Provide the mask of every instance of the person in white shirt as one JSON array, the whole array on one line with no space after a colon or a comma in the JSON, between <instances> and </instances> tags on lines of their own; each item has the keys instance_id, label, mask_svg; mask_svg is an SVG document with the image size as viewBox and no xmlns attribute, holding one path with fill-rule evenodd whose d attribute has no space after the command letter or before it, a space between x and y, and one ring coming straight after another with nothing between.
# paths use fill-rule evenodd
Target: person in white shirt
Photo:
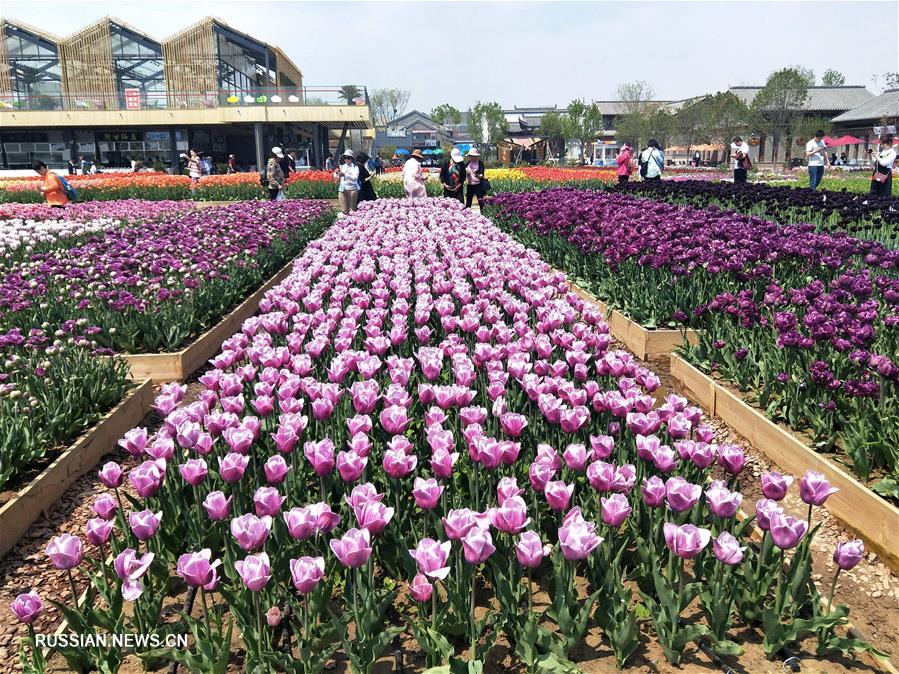
<instances>
[{"instance_id":1,"label":"person in white shirt","mask_svg":"<svg viewBox=\"0 0 899 674\"><path fill-rule=\"evenodd\" d=\"M751 166L751 161L749 157L750 150L748 144L739 136L735 136L730 147L733 161L733 179L735 184L746 183L748 170Z\"/></svg>"},{"instance_id":2,"label":"person in white shirt","mask_svg":"<svg viewBox=\"0 0 899 674\"><path fill-rule=\"evenodd\" d=\"M425 178L422 172L421 163L424 159L423 155L419 149L415 149L403 166L402 173L402 177L405 195L408 198L423 198L427 196L425 184Z\"/></svg>"},{"instance_id":3,"label":"person in white shirt","mask_svg":"<svg viewBox=\"0 0 899 674\"><path fill-rule=\"evenodd\" d=\"M885 134L880 139L880 145L877 152L874 156L874 172L872 176L870 192L872 195L883 196L892 196L892 169L897 159L897 151L893 144L894 136L891 134Z\"/></svg>"},{"instance_id":4,"label":"person in white shirt","mask_svg":"<svg viewBox=\"0 0 899 674\"><path fill-rule=\"evenodd\" d=\"M659 142L655 139L650 139L648 143L648 147L641 153L640 158L641 177L645 180L661 180L661 176L664 164L664 156L659 146Z\"/></svg>"},{"instance_id":5,"label":"person in white shirt","mask_svg":"<svg viewBox=\"0 0 899 674\"><path fill-rule=\"evenodd\" d=\"M805 156L808 164L809 182L809 186L812 191L816 190L823 178L824 168L828 162L826 150L826 146L823 140L824 136L824 130L816 130L815 137L806 144Z\"/></svg>"},{"instance_id":6,"label":"person in white shirt","mask_svg":"<svg viewBox=\"0 0 899 674\"><path fill-rule=\"evenodd\" d=\"M355 161L355 154L350 150L346 150L342 156L343 162L335 173L339 181L339 202L342 213L346 215L357 209L359 185L359 169Z\"/></svg>"}]
</instances>

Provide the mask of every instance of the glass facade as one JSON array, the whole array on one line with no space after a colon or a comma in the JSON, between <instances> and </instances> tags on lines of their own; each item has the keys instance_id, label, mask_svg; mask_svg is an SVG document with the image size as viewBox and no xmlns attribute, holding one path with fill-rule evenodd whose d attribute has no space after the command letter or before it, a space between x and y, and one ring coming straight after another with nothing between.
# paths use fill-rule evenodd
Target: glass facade
<instances>
[{"instance_id":1,"label":"glass facade","mask_svg":"<svg viewBox=\"0 0 899 674\"><path fill-rule=\"evenodd\" d=\"M263 44L254 41L216 24L214 29L217 47L218 82L221 93L229 95L237 95L264 87L274 86L275 78L275 58L273 53Z\"/></svg>"},{"instance_id":2,"label":"glass facade","mask_svg":"<svg viewBox=\"0 0 899 674\"><path fill-rule=\"evenodd\" d=\"M46 39L11 24L4 24L3 37L9 61L11 88L11 100L5 100L10 105L27 109L58 109L62 107L61 86L61 73L57 45Z\"/></svg>"},{"instance_id":3,"label":"glass facade","mask_svg":"<svg viewBox=\"0 0 899 674\"><path fill-rule=\"evenodd\" d=\"M110 27L112 56L120 107L128 109L132 107L149 108L166 108L165 94L166 90L161 45L121 26L112 23Z\"/></svg>"}]
</instances>

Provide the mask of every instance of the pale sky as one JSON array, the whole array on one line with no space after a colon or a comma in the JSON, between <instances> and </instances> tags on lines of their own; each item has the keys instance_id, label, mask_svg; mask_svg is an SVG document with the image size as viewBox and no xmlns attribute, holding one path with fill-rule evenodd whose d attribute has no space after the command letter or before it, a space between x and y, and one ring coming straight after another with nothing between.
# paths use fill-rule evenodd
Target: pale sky
<instances>
[{"instance_id":1,"label":"pale sky","mask_svg":"<svg viewBox=\"0 0 899 674\"><path fill-rule=\"evenodd\" d=\"M160 40L208 15L216 15L232 26L283 49L301 69L307 86L355 83L369 88L394 87L412 90L411 107L426 111L445 101L465 110L477 100L499 102L503 107L566 104L573 98L614 99L618 83L641 79L651 82L659 99L680 99L741 84L762 84L771 71L794 64L811 67L819 77L829 67L844 73L848 84L865 85L877 93L871 76L899 68L899 5L898 1L774 2L292 2L122 0L118 2L2 0L1 13L64 37L105 15L115 16Z\"/></svg>"}]
</instances>

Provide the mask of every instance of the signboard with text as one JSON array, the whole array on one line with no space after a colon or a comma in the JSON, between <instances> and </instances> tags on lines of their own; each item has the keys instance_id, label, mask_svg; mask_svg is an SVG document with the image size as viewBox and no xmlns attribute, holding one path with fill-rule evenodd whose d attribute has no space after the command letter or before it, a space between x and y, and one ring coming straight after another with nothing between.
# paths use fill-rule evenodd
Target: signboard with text
<instances>
[{"instance_id":1,"label":"signboard with text","mask_svg":"<svg viewBox=\"0 0 899 674\"><path fill-rule=\"evenodd\" d=\"M123 131L119 132L97 132L97 142L139 142L144 140L144 135L142 131Z\"/></svg>"},{"instance_id":2,"label":"signboard with text","mask_svg":"<svg viewBox=\"0 0 899 674\"><path fill-rule=\"evenodd\" d=\"M141 92L139 88L125 88L123 91L126 109L132 110L141 108Z\"/></svg>"}]
</instances>

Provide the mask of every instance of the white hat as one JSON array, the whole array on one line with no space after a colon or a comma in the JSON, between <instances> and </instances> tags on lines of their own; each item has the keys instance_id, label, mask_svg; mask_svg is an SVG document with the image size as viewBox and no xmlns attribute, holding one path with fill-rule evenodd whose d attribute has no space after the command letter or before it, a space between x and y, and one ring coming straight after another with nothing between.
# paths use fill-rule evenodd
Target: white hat
<instances>
[{"instance_id":1,"label":"white hat","mask_svg":"<svg viewBox=\"0 0 899 674\"><path fill-rule=\"evenodd\" d=\"M468 150L468 156L479 157L480 155L477 149L473 147Z\"/></svg>"},{"instance_id":2,"label":"white hat","mask_svg":"<svg viewBox=\"0 0 899 674\"><path fill-rule=\"evenodd\" d=\"M283 152L281 148L279 147L273 147L272 149L272 153L276 156L280 158L283 158Z\"/></svg>"},{"instance_id":3,"label":"white hat","mask_svg":"<svg viewBox=\"0 0 899 674\"><path fill-rule=\"evenodd\" d=\"M463 161L463 156L461 152L458 148L453 148L450 154L453 162L459 163Z\"/></svg>"},{"instance_id":4,"label":"white hat","mask_svg":"<svg viewBox=\"0 0 899 674\"><path fill-rule=\"evenodd\" d=\"M355 158L355 154L354 153L351 149L348 149L340 156L345 157Z\"/></svg>"}]
</instances>

